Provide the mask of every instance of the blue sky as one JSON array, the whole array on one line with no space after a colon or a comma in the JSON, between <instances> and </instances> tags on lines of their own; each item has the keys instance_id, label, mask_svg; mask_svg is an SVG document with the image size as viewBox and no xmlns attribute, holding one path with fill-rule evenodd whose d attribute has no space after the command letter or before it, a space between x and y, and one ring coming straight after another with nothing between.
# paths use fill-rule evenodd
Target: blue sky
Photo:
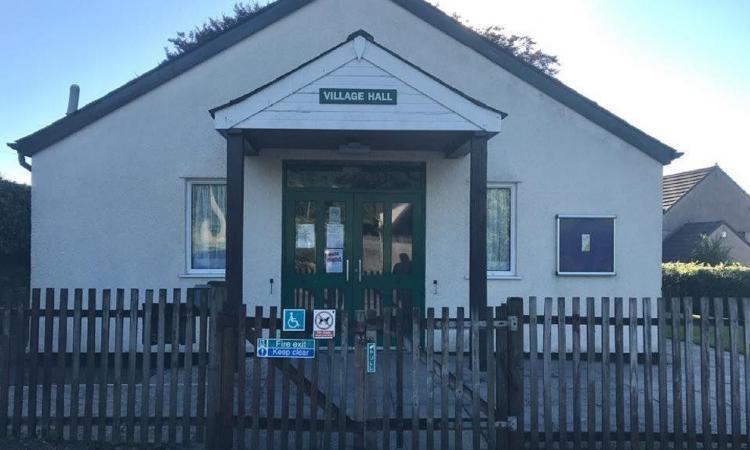
<instances>
[{"instance_id":1,"label":"blue sky","mask_svg":"<svg viewBox=\"0 0 750 450\"><path fill-rule=\"evenodd\" d=\"M750 192L750 135L746 132L750 123L750 15L750 2L743 0L665 0L571 1L511 0L440 0L438 5L448 13L458 13L474 25L504 25L509 31L532 35L544 50L559 56L562 64L559 79L652 135L687 154L664 170L669 173L718 163ZM90 102L157 65L164 57L164 47L177 30L188 30L207 19L230 11L235 0L200 1L196 0L131 0L127 2L69 0L62 2L34 0L2 0L0 20L0 92L0 143L11 142L63 116L70 83L81 85L81 105ZM0 175L28 183L30 177L17 164L15 154L5 147L0 148Z\"/></svg>"}]
</instances>

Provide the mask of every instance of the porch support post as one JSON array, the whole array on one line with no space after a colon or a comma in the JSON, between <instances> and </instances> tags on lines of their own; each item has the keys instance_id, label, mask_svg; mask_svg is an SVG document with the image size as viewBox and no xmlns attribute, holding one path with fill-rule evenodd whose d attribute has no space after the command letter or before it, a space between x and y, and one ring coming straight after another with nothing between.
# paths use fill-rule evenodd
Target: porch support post
<instances>
[{"instance_id":1,"label":"porch support post","mask_svg":"<svg viewBox=\"0 0 750 450\"><path fill-rule=\"evenodd\" d=\"M488 135L478 134L471 139L470 159L470 218L469 222L470 240L469 285L470 305L470 314L472 319L479 320L486 319L487 297L487 250L486 246L487 232L487 147ZM486 367L486 332L482 332L478 343L472 343L472 345L479 345L480 368Z\"/></svg>"},{"instance_id":2,"label":"porch support post","mask_svg":"<svg viewBox=\"0 0 750 450\"><path fill-rule=\"evenodd\" d=\"M241 130L229 130L227 137L226 179L227 193L226 232L226 273L225 277L227 284L227 307L231 309L238 308L242 303L243 281L243 236L244 198L244 139Z\"/></svg>"},{"instance_id":3,"label":"porch support post","mask_svg":"<svg viewBox=\"0 0 750 450\"><path fill-rule=\"evenodd\" d=\"M213 295L214 301L221 300L221 305L214 305L216 315L212 316L212 328L216 327L214 349L219 354L211 356L217 358L217 376L214 380L218 385L215 412L211 429L212 435L208 437L209 448L225 450L232 449L234 432L233 411L235 374L238 367L238 345L244 341L244 336L239 336L237 316L242 302L243 278L243 263L244 141L241 131L230 130L227 135L226 182L227 195L226 216L226 247L225 286L223 291L215 290L220 296Z\"/></svg>"}]
</instances>

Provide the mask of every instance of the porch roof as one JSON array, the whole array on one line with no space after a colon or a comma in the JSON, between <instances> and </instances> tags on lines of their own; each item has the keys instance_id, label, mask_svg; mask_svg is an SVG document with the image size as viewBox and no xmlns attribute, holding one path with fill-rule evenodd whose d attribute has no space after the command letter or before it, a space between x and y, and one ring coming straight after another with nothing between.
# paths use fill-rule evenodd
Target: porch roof
<instances>
[{"instance_id":1,"label":"porch roof","mask_svg":"<svg viewBox=\"0 0 750 450\"><path fill-rule=\"evenodd\" d=\"M246 154L255 154L264 149L287 148L303 149L336 148L407 150L424 150L441 151L452 157L467 154L470 139L476 135L491 136L499 133L505 113L473 98L445 83L375 42L372 36L361 30L354 33L344 42L258 89L211 110L215 128L222 133L240 132L244 135Z\"/></svg>"}]
</instances>

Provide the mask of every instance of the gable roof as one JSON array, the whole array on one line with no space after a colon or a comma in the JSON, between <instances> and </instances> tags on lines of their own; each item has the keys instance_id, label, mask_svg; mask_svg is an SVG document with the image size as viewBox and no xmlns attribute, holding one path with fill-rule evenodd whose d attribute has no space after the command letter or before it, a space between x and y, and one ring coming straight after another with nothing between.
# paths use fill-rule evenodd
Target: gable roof
<instances>
[{"instance_id":1,"label":"gable roof","mask_svg":"<svg viewBox=\"0 0 750 450\"><path fill-rule=\"evenodd\" d=\"M344 76L351 70L366 71L369 78L375 76L384 79L367 85L372 88L398 89L398 96L411 97L408 108L398 104L380 106L388 115L389 129L398 130L424 130L464 130L483 131L495 134L500 131L501 121L507 114L476 99L451 86L378 43L363 29L350 34L346 40L265 85L208 111L214 117L216 129L243 128L269 128L298 129L299 117L304 117L304 122L315 124L314 129L341 129L353 125L355 130L371 129L363 120L347 123L339 118L335 119L316 117L316 113L329 114L333 111L310 100L319 96L319 89L331 86L329 77ZM360 88L358 81L339 81L334 85L343 89ZM409 120L411 113L421 113L432 115L420 123ZM374 112L364 110L360 112L348 111L342 114L349 117L360 115L369 117ZM270 128L268 117L264 116L264 111L272 111L274 126ZM285 106L284 103L302 103L304 107ZM251 122L261 122L263 126L251 126ZM378 130L382 124L375 123ZM419 99L414 106L415 98Z\"/></svg>"},{"instance_id":2,"label":"gable roof","mask_svg":"<svg viewBox=\"0 0 750 450\"><path fill-rule=\"evenodd\" d=\"M722 221L713 221L711 222L694 222L685 224L670 235L663 241L662 256L662 260L666 262L672 262L676 261L689 262L692 260L692 252L699 243L703 235L709 236L722 226L726 227L729 231L735 234L739 240L749 246L750 245L744 237L740 235L730 226Z\"/></svg>"},{"instance_id":3,"label":"gable roof","mask_svg":"<svg viewBox=\"0 0 750 450\"><path fill-rule=\"evenodd\" d=\"M43 128L8 145L22 155L31 156L72 134L166 82L315 0L279 0L260 11L253 17L229 29L202 45L169 62L161 65L69 115ZM648 135L574 90L472 31L424 0L391 0L416 16L487 58L512 74L543 92L663 164L667 164L681 155L674 149Z\"/></svg>"},{"instance_id":4,"label":"gable roof","mask_svg":"<svg viewBox=\"0 0 750 450\"><path fill-rule=\"evenodd\" d=\"M718 166L712 166L705 168L697 169L665 176L663 177L662 190L662 207L665 212L671 208L674 204L691 190L709 174L715 170Z\"/></svg>"}]
</instances>

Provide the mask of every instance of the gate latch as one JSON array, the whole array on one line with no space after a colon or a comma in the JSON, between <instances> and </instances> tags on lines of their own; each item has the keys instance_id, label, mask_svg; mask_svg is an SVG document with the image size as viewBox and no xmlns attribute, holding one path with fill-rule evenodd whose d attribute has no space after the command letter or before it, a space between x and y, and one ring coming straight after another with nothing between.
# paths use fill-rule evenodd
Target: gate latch
<instances>
[{"instance_id":1,"label":"gate latch","mask_svg":"<svg viewBox=\"0 0 750 450\"><path fill-rule=\"evenodd\" d=\"M508 322L510 331L517 331L518 329L518 316L508 316Z\"/></svg>"},{"instance_id":2,"label":"gate latch","mask_svg":"<svg viewBox=\"0 0 750 450\"><path fill-rule=\"evenodd\" d=\"M512 431L516 431L517 429L517 417L515 416L510 416L504 421L497 421L496 423L496 427L501 428L507 429Z\"/></svg>"}]
</instances>

